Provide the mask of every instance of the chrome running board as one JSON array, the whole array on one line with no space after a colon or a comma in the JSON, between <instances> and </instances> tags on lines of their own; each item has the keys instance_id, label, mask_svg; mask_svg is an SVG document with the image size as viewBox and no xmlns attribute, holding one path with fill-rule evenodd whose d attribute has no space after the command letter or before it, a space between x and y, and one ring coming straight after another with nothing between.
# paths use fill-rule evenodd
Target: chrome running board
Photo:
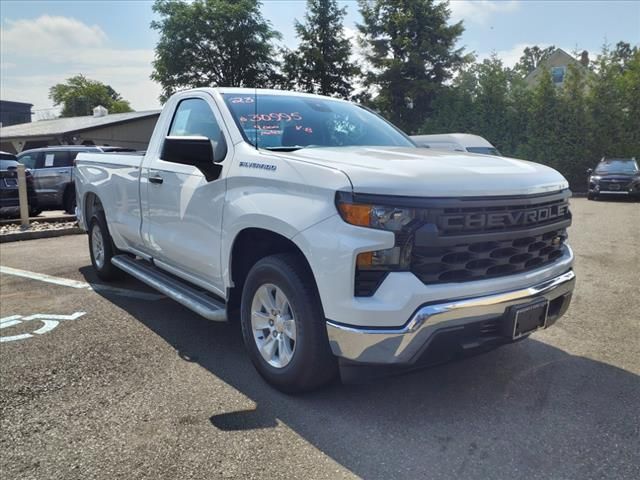
<instances>
[{"instance_id":1,"label":"chrome running board","mask_svg":"<svg viewBox=\"0 0 640 480\"><path fill-rule=\"evenodd\" d=\"M209 320L216 321L227 321L226 312L224 303L213 298L206 293L198 290L186 283L161 271L145 260L137 260L127 255L118 255L113 257L111 261L113 265L198 314Z\"/></svg>"}]
</instances>

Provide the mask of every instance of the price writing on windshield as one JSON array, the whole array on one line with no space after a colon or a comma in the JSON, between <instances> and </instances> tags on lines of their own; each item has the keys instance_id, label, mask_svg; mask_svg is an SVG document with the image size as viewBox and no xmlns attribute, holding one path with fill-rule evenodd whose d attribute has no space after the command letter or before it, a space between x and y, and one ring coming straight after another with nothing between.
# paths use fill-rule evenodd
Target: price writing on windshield
<instances>
[{"instance_id":1,"label":"price writing on windshield","mask_svg":"<svg viewBox=\"0 0 640 480\"><path fill-rule=\"evenodd\" d=\"M275 112L271 113L257 114L246 115L240 116L240 121L243 122L251 121L249 122L270 121L283 121L287 122L294 121L299 121L303 119L302 115L297 112L288 113L280 112Z\"/></svg>"}]
</instances>

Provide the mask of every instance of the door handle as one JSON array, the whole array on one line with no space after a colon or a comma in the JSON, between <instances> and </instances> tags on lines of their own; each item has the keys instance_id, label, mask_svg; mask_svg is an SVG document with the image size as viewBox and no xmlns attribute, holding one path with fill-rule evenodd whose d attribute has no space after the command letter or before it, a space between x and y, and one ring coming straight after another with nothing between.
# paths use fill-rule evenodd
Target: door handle
<instances>
[{"instance_id":1,"label":"door handle","mask_svg":"<svg viewBox=\"0 0 640 480\"><path fill-rule=\"evenodd\" d=\"M149 182L152 183L157 184L161 184L163 183L163 179L161 176L157 175L148 178Z\"/></svg>"}]
</instances>

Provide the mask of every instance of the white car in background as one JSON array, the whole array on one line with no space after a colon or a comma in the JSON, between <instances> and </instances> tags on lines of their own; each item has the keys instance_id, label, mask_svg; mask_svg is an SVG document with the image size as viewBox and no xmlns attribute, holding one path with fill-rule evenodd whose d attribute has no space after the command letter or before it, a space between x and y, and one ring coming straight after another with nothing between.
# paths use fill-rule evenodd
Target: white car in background
<instances>
[{"instance_id":1,"label":"white car in background","mask_svg":"<svg viewBox=\"0 0 640 480\"><path fill-rule=\"evenodd\" d=\"M498 149L481 136L471 134L459 133L454 133L450 134L418 135L410 137L418 147L452 151L458 151L488 155L502 156Z\"/></svg>"}]
</instances>

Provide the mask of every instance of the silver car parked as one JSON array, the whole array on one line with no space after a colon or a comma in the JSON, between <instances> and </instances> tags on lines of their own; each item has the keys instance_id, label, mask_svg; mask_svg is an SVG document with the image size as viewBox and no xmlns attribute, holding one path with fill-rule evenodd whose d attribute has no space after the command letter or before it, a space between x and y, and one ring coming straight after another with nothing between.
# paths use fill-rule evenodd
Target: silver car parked
<instances>
[{"instance_id":1,"label":"silver car parked","mask_svg":"<svg viewBox=\"0 0 640 480\"><path fill-rule=\"evenodd\" d=\"M109 146L72 146L56 146L27 150L22 152L17 156L17 160L31 170L34 178L34 182L39 208L44 209L63 209L68 213L74 213L76 202L75 186L73 175L73 164L78 152L116 152L131 151L131 149Z\"/></svg>"}]
</instances>

